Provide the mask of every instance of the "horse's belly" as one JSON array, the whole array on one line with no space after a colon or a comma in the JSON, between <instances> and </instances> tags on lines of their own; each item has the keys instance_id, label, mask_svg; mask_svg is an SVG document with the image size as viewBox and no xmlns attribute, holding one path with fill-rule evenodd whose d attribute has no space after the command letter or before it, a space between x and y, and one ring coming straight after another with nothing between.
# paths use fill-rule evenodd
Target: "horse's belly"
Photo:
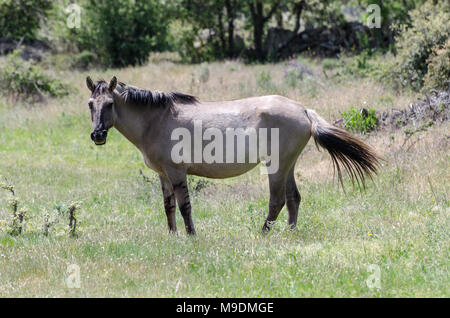
<instances>
[{"instance_id":1,"label":"horse's belly","mask_svg":"<svg viewBox=\"0 0 450 318\"><path fill-rule=\"evenodd\" d=\"M210 164L203 163L199 164L193 164L188 167L187 172L188 174L211 178L226 178L238 176L243 174L249 171L258 165L258 163L216 163Z\"/></svg>"}]
</instances>

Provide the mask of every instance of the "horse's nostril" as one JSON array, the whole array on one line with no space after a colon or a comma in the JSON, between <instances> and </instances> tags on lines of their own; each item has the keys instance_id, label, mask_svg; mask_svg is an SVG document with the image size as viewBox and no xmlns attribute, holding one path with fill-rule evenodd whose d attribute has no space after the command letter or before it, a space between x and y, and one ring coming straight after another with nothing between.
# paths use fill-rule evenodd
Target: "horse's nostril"
<instances>
[{"instance_id":1,"label":"horse's nostril","mask_svg":"<svg viewBox=\"0 0 450 318\"><path fill-rule=\"evenodd\" d=\"M91 133L91 137L92 141L97 142L95 143L106 140L108 130L95 130Z\"/></svg>"}]
</instances>

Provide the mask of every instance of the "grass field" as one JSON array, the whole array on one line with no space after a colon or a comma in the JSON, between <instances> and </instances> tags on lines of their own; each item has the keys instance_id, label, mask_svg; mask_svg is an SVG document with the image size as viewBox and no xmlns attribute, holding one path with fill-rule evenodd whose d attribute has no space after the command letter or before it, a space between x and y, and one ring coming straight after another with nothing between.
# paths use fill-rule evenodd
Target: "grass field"
<instances>
[{"instance_id":1,"label":"grass field","mask_svg":"<svg viewBox=\"0 0 450 318\"><path fill-rule=\"evenodd\" d=\"M267 211L268 179L256 169L246 175L226 180L191 179L193 215L198 234L195 238L186 236L179 213L177 219L180 231L178 235L168 234L159 181L155 173L146 168L138 150L116 131L111 131L106 146L96 147L89 138L91 126L87 102L89 96L83 72L55 70L55 75L73 87L70 95L44 104L29 106L4 98L0 99L0 174L14 185L20 204L29 210L24 233L13 237L4 230L0 231L0 296L56 296L249 297L449 297L449 127L449 123L437 124L405 141L406 135L402 130L377 132L361 137L374 147L385 160L379 174L363 193L353 188L347 179L345 195L333 177L331 161L327 153L318 151L311 140L297 162L296 177L302 197L297 231L289 231L286 226L287 212L284 208L272 232L264 237L260 232ZM341 112L351 107L373 107L377 110L406 107L415 97L409 93L397 94L373 81L357 78L338 81L324 75L320 63L302 60L316 75L303 78L292 77L286 64L251 65L229 62L190 66L155 58L145 67L89 72L92 78L117 76L120 80L137 86L165 91L176 90L194 94L203 100L221 100L276 93L294 99L315 110L329 121L339 118ZM72 238L64 230L68 222L62 217L47 237L42 232L43 214L74 201L81 202L78 218L78 237ZM80 266L81 288L67 288L68 267L71 263ZM0 192L0 219L3 225L10 221L11 213L8 207L8 192ZM371 286L374 264L379 270L379 288ZM140 168L147 178L140 176Z\"/></svg>"}]
</instances>

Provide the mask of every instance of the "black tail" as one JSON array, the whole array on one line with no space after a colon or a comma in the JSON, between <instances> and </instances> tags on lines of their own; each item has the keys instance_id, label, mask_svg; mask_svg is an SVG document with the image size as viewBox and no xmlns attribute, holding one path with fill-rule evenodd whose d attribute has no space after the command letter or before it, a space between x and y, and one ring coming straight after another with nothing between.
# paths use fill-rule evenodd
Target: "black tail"
<instances>
[{"instance_id":1,"label":"black tail","mask_svg":"<svg viewBox=\"0 0 450 318\"><path fill-rule=\"evenodd\" d=\"M372 179L372 175L377 173L377 169L379 165L379 158L371 147L359 139L353 136L344 130L333 126L320 117L315 111L308 109L306 113L312 124L311 128L311 132L316 144L326 149L331 156L334 168L337 172L340 183L343 187L342 172L342 165L351 178L353 184L355 180L360 188L361 184L365 189L365 177L367 176Z\"/></svg>"}]
</instances>

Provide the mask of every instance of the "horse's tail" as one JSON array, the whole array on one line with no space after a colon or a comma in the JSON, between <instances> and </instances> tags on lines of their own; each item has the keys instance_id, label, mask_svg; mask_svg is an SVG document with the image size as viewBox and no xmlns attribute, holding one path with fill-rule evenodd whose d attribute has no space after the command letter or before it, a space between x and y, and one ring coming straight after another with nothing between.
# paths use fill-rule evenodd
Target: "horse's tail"
<instances>
[{"instance_id":1,"label":"horse's tail","mask_svg":"<svg viewBox=\"0 0 450 318\"><path fill-rule=\"evenodd\" d=\"M333 126L327 122L313 110L307 108L306 113L311 122L311 133L315 141L316 145L319 145L327 150L331 156L334 168L337 172L340 183L343 187L342 175L341 171L343 166L344 170L350 175L353 184L355 179L359 186L362 185L365 189L365 177L367 176L372 179L372 175L377 173L377 169L379 165L379 158L372 148L359 139L353 136L344 130Z\"/></svg>"}]
</instances>

